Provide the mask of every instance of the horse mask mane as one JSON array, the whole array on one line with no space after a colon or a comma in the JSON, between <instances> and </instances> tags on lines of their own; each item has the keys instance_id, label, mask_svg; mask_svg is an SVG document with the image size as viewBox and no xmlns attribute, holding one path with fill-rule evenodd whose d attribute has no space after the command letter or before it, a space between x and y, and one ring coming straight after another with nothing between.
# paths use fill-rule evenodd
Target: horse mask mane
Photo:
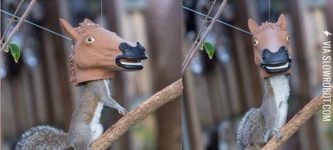
<instances>
[{"instance_id":1,"label":"horse mask mane","mask_svg":"<svg viewBox=\"0 0 333 150\"><path fill-rule=\"evenodd\" d=\"M291 74L290 68L291 66L291 49L289 41L289 35L287 29L286 18L282 13L276 23L267 22L263 23L259 26L257 24L254 20L250 19L249 18L248 25L253 37L254 55L255 63L259 68L261 77L265 77L264 78L279 74Z\"/></svg>"},{"instance_id":2,"label":"horse mask mane","mask_svg":"<svg viewBox=\"0 0 333 150\"><path fill-rule=\"evenodd\" d=\"M60 19L60 24L65 33L69 35L73 42L73 46L72 51L69 57L69 62L71 70L71 74L70 81L75 85L88 81L96 80L113 78L115 71L120 71L141 70L143 67L140 61L147 58L145 53L145 49L140 43L136 43L128 41L123 39L113 32L107 30L96 24L90 20L86 19L75 28L71 26L68 22L63 19Z\"/></svg>"}]
</instances>

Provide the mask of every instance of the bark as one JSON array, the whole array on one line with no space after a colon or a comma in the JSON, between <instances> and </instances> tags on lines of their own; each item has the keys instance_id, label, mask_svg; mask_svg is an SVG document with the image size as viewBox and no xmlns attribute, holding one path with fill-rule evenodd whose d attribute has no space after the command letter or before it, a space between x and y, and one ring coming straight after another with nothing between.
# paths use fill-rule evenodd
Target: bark
<instances>
[{"instance_id":1,"label":"bark","mask_svg":"<svg viewBox=\"0 0 333 150\"><path fill-rule=\"evenodd\" d=\"M103 135L93 142L92 146L94 150L102 150L107 148L121 136L126 133L129 129L131 127L137 123L141 121L153 112L169 102L173 101L178 98L179 98L182 93L183 86L182 81L180 78L179 80L178 80L162 90L158 92L151 97L147 100L128 113L123 117L103 134ZM169 131L173 130L170 127Z\"/></svg>"},{"instance_id":2,"label":"bark","mask_svg":"<svg viewBox=\"0 0 333 150\"><path fill-rule=\"evenodd\" d=\"M321 95L311 100L310 101L308 104L304 106L302 110L301 110L285 125L281 128L282 137L283 138L279 140L274 137L269 141L263 149L264 150L273 150L277 149L284 143L297 131L317 112L319 111L323 103L323 94L321 94Z\"/></svg>"}]
</instances>

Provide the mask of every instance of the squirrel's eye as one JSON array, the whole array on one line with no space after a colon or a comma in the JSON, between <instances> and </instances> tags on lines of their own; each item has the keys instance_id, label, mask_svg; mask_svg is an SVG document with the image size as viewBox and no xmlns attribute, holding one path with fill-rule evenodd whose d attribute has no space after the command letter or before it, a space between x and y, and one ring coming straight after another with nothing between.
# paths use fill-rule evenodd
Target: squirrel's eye
<instances>
[{"instance_id":1,"label":"squirrel's eye","mask_svg":"<svg viewBox=\"0 0 333 150\"><path fill-rule=\"evenodd\" d=\"M91 36L87 36L85 40L86 43L89 44L93 43L95 40L95 38Z\"/></svg>"},{"instance_id":2,"label":"squirrel's eye","mask_svg":"<svg viewBox=\"0 0 333 150\"><path fill-rule=\"evenodd\" d=\"M253 45L256 46L260 43L259 42L257 39L253 39Z\"/></svg>"},{"instance_id":3,"label":"squirrel's eye","mask_svg":"<svg viewBox=\"0 0 333 150\"><path fill-rule=\"evenodd\" d=\"M290 37L288 36L286 36L286 40L289 41L290 41Z\"/></svg>"}]
</instances>

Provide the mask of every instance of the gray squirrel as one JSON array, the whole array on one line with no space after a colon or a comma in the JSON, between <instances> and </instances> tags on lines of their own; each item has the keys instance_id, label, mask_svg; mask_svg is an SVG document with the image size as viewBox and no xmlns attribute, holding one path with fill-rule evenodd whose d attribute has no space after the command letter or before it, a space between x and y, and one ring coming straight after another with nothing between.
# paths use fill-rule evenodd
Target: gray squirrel
<instances>
[{"instance_id":1,"label":"gray squirrel","mask_svg":"<svg viewBox=\"0 0 333 150\"><path fill-rule=\"evenodd\" d=\"M289 97L289 91L290 93L289 84L289 77L286 75L280 75L265 79L265 89L262 106L258 108L253 108L248 111L243 118L240 123L237 133L237 139L241 147L252 147L249 149L255 149L259 148L269 141L272 135L276 136L277 138L281 138L281 134L279 130L285 123L286 121L288 106L287 101Z\"/></svg>"},{"instance_id":2,"label":"gray squirrel","mask_svg":"<svg viewBox=\"0 0 333 150\"><path fill-rule=\"evenodd\" d=\"M45 149L60 150L72 147L76 149L83 150L88 148L91 142L99 137L103 132L103 128L99 121L101 114L102 109L104 105L117 109L120 114L126 114L126 109L121 106L110 96L110 92L105 91L109 91L108 84L109 80L105 79L106 80L101 80L91 81L84 83L84 90L81 96L79 106L75 110L72 116L69 131L68 133L50 126L40 126L34 127L27 131L23 134L20 140L17 144L15 150L36 150Z\"/></svg>"},{"instance_id":3,"label":"gray squirrel","mask_svg":"<svg viewBox=\"0 0 333 150\"><path fill-rule=\"evenodd\" d=\"M24 133L16 146L15 150L59 150L71 148L82 150L90 148L92 141L98 138L103 132L103 127L100 123L101 113L104 105L110 107L117 109L119 113L123 115L126 113L126 109L121 106L111 96L111 92L109 89L109 82L114 76L114 71L134 71L144 69L140 61L148 58L145 53L145 48L139 43L131 42L121 38L116 33L106 30L97 24L86 18L78 27L74 28L64 19L60 19L60 24L64 31L69 35L73 42L73 49L69 61L71 69L71 82L75 85L83 86L84 89L80 98L79 104L73 112L68 133L50 126L40 126L34 127Z\"/></svg>"},{"instance_id":4,"label":"gray squirrel","mask_svg":"<svg viewBox=\"0 0 333 150\"><path fill-rule=\"evenodd\" d=\"M261 149L269 140L273 136L279 139L283 138L279 129L286 123L288 108L288 100L290 92L289 77L291 73L290 69L291 63L291 49L289 45L289 40L288 33L286 30L286 18L282 13L277 22L273 23L268 22L264 23L259 27L253 19L249 19L248 24L250 31L253 35L253 39L255 62L259 69L261 77L264 79L264 93L262 101L262 105L258 108L253 108L248 111L242 119L239 125L237 133L237 140L242 149L244 148L249 149Z\"/></svg>"}]
</instances>

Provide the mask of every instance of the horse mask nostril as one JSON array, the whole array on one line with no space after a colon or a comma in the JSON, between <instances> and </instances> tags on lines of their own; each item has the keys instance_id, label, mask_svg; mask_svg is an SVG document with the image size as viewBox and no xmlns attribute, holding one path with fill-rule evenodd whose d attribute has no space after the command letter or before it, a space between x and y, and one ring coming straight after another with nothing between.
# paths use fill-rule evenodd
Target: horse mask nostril
<instances>
[{"instance_id":1,"label":"horse mask nostril","mask_svg":"<svg viewBox=\"0 0 333 150\"><path fill-rule=\"evenodd\" d=\"M262 52L262 59L264 60L270 57L271 53L268 49L264 49Z\"/></svg>"},{"instance_id":2,"label":"horse mask nostril","mask_svg":"<svg viewBox=\"0 0 333 150\"><path fill-rule=\"evenodd\" d=\"M119 45L119 49L122 51L125 51L129 49L130 47L130 45L124 42Z\"/></svg>"}]
</instances>

